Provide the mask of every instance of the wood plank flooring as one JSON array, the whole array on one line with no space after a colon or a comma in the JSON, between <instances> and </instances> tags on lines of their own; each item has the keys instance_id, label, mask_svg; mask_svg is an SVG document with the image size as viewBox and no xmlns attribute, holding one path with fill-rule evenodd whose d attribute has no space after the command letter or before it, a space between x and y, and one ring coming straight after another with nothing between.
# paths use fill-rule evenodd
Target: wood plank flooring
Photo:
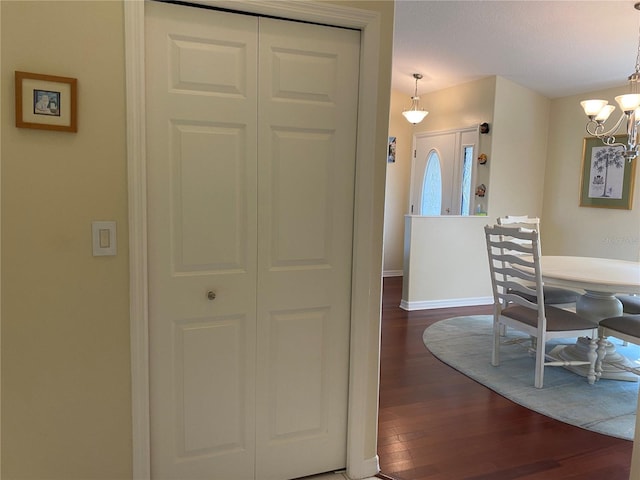
<instances>
[{"instance_id":1,"label":"wood plank flooring","mask_svg":"<svg viewBox=\"0 0 640 480\"><path fill-rule=\"evenodd\" d=\"M422 335L424 329L436 321L458 315L489 314L492 307L485 306L441 309L406 312L398 307L401 299L402 277L384 278L381 359L381 377L378 450L383 477L404 480L506 480L515 479L538 480L574 479L587 480L629 480L632 442L591 432L550 419L511 402L439 361L423 346Z\"/></svg>"}]
</instances>

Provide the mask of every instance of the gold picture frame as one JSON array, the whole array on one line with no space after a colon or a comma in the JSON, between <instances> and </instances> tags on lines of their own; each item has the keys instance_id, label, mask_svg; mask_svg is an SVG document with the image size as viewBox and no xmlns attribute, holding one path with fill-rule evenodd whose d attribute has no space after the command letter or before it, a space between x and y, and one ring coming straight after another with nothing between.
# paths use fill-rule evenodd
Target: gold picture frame
<instances>
[{"instance_id":1,"label":"gold picture frame","mask_svg":"<svg viewBox=\"0 0 640 480\"><path fill-rule=\"evenodd\" d=\"M630 162L617 152L622 152L623 147L606 145L599 139L594 137L585 137L583 143L583 152L581 172L580 197L580 206L585 207L620 209L632 210L636 162L637 164L638 158ZM616 142L623 143L625 136L620 135L615 137Z\"/></svg>"},{"instance_id":2,"label":"gold picture frame","mask_svg":"<svg viewBox=\"0 0 640 480\"><path fill-rule=\"evenodd\" d=\"M17 71L15 71L15 99L16 127L58 131L77 132L77 79L73 78Z\"/></svg>"}]
</instances>

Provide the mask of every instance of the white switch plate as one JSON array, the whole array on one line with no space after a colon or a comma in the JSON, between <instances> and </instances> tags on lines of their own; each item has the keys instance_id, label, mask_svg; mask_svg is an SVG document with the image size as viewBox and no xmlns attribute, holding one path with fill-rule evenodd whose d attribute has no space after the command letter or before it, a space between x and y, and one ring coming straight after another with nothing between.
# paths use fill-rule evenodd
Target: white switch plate
<instances>
[{"instance_id":1,"label":"white switch plate","mask_svg":"<svg viewBox=\"0 0 640 480\"><path fill-rule=\"evenodd\" d=\"M117 251L116 232L116 221L94 221L92 224L92 238L93 256L111 256L116 255Z\"/></svg>"}]
</instances>

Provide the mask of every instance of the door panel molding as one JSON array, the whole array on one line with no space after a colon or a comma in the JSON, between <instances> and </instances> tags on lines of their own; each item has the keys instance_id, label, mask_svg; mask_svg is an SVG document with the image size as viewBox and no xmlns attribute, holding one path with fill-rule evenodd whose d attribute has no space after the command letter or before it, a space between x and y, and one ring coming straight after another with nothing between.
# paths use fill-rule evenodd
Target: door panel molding
<instances>
[{"instance_id":1,"label":"door panel molding","mask_svg":"<svg viewBox=\"0 0 640 480\"><path fill-rule=\"evenodd\" d=\"M379 212L375 205L375 142L369 141L376 136L378 101L378 57L380 49L380 16L377 12L367 11L332 4L290 1L277 1L214 0L192 2L236 10L352 28L361 30L361 49L359 89L360 97L368 100L358 104L358 121L352 298L352 311L347 454L347 473L352 479L376 475L379 471L376 442L379 341L379 323L370 322L372 318L380 316L380 286L381 266L374 260L382 258L374 239L380 232L374 231L374 220ZM130 314L132 383L133 479L151 479L150 460L148 297L147 256L147 216L145 120L144 2L124 2L127 122L127 151L128 167L130 271Z\"/></svg>"}]
</instances>

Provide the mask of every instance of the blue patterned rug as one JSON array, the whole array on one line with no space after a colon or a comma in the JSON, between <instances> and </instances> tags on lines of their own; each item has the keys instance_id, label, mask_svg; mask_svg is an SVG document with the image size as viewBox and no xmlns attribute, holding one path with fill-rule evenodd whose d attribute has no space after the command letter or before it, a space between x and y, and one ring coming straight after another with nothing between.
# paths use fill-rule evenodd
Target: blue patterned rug
<instances>
[{"instance_id":1,"label":"blue patterned rug","mask_svg":"<svg viewBox=\"0 0 640 480\"><path fill-rule=\"evenodd\" d=\"M538 390L534 386L534 358L520 345L501 346L501 365L493 368L490 363L492 340L492 317L488 315L479 315L453 318L437 322L425 330L423 337L424 344L437 358L464 374L509 399L536 412L578 427L627 440L633 440L638 396L638 382L603 379L593 385L589 385L585 378L560 367L545 367L544 388ZM616 346L618 352L626 356L636 363L640 363L640 347L631 345L623 347L617 339L610 339ZM573 344L575 339L556 340L548 343L548 350L559 344ZM519 335L516 331L510 330L509 336Z\"/></svg>"}]
</instances>

